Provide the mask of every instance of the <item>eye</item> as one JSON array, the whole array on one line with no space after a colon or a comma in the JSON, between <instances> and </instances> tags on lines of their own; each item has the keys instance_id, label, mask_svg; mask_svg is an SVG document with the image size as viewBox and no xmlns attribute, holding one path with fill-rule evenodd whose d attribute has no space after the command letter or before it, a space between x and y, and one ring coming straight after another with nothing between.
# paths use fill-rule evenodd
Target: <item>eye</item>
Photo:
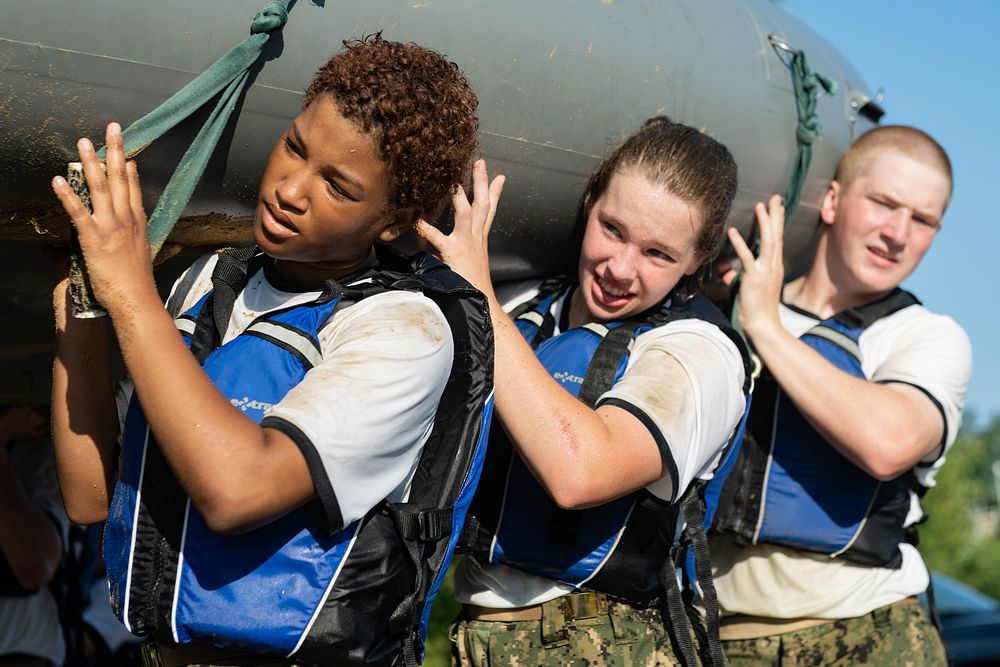
<instances>
[{"instance_id":1,"label":"eye","mask_svg":"<svg viewBox=\"0 0 1000 667\"><path fill-rule=\"evenodd\" d=\"M621 239L622 235L618 228L612 224L606 221L600 221L600 223L605 232L617 239Z\"/></svg>"},{"instance_id":2,"label":"eye","mask_svg":"<svg viewBox=\"0 0 1000 667\"><path fill-rule=\"evenodd\" d=\"M675 263L676 261L673 257L658 249L651 248L646 251L647 255L656 259L670 263Z\"/></svg>"},{"instance_id":3,"label":"eye","mask_svg":"<svg viewBox=\"0 0 1000 667\"><path fill-rule=\"evenodd\" d=\"M915 222L923 226L929 227L933 229L937 229L938 225L937 221L930 219L918 216L914 216L913 219Z\"/></svg>"},{"instance_id":4,"label":"eye","mask_svg":"<svg viewBox=\"0 0 1000 667\"><path fill-rule=\"evenodd\" d=\"M328 179L326 181L328 191L333 198L342 199L346 199L350 201L357 201L354 197L349 194L345 189L334 180Z\"/></svg>"},{"instance_id":5,"label":"eye","mask_svg":"<svg viewBox=\"0 0 1000 667\"><path fill-rule=\"evenodd\" d=\"M299 148L291 139L286 137L284 140L284 143L286 150L295 155L301 157L302 154Z\"/></svg>"}]
</instances>

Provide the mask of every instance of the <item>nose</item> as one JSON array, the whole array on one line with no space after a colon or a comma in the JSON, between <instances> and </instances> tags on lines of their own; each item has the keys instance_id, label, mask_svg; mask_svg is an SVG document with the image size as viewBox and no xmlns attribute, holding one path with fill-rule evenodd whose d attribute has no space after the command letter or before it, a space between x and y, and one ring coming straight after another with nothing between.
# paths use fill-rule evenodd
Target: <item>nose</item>
<instances>
[{"instance_id":1,"label":"nose","mask_svg":"<svg viewBox=\"0 0 1000 667\"><path fill-rule=\"evenodd\" d=\"M906 243L910 225L912 221L911 211L901 206L894 209L885 219L882 229L882 236L888 243L896 249L902 248Z\"/></svg>"},{"instance_id":2,"label":"nose","mask_svg":"<svg viewBox=\"0 0 1000 667\"><path fill-rule=\"evenodd\" d=\"M623 286L627 286L635 279L637 268L637 249L630 244L625 243L608 259L607 266L608 278Z\"/></svg>"},{"instance_id":3,"label":"nose","mask_svg":"<svg viewBox=\"0 0 1000 667\"><path fill-rule=\"evenodd\" d=\"M301 169L291 169L284 174L277 183L275 189L276 203L281 210L297 213L302 213L308 209L307 182L305 170Z\"/></svg>"}]
</instances>

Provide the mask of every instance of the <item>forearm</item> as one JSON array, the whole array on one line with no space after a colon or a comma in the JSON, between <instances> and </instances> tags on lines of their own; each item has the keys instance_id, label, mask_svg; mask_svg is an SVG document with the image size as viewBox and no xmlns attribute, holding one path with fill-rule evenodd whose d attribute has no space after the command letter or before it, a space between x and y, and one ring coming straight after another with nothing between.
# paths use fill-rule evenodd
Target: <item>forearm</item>
<instances>
[{"instance_id":1,"label":"forearm","mask_svg":"<svg viewBox=\"0 0 1000 667\"><path fill-rule=\"evenodd\" d=\"M61 551L61 542L59 534L49 517L28 498L20 482L5 459L0 459L0 545L14 575L20 585L29 590L48 584L58 567Z\"/></svg>"},{"instance_id":2,"label":"forearm","mask_svg":"<svg viewBox=\"0 0 1000 667\"><path fill-rule=\"evenodd\" d=\"M927 399L911 387L880 384L853 376L837 368L807 345L789 334L778 323L756 329L751 336L758 353L783 390L817 431L844 456L873 476L882 479L890 479L909 469L936 448L941 441L943 427L939 416Z\"/></svg>"},{"instance_id":3,"label":"forearm","mask_svg":"<svg viewBox=\"0 0 1000 667\"><path fill-rule=\"evenodd\" d=\"M655 481L663 474L663 463L652 439L635 418L616 408L591 409L564 390L538 361L531 349L494 297L490 304L496 339L496 412L521 457L538 480L559 505L570 508L597 505L615 499Z\"/></svg>"},{"instance_id":4,"label":"forearm","mask_svg":"<svg viewBox=\"0 0 1000 667\"><path fill-rule=\"evenodd\" d=\"M55 457L61 490L70 520L84 524L98 523L105 519L116 472L118 453L117 443L118 419L115 408L109 371L109 348L106 319L74 319L69 311L67 282L63 281L55 288L53 301L56 327L56 352L53 367L51 420Z\"/></svg>"},{"instance_id":5,"label":"forearm","mask_svg":"<svg viewBox=\"0 0 1000 667\"><path fill-rule=\"evenodd\" d=\"M190 352L151 285L147 293L110 309L115 328L135 390L157 442L185 491L213 528L220 531L240 530L270 519L314 495L305 460L288 438L272 430L263 429L233 406L218 390ZM263 485L268 493L259 493Z\"/></svg>"}]
</instances>

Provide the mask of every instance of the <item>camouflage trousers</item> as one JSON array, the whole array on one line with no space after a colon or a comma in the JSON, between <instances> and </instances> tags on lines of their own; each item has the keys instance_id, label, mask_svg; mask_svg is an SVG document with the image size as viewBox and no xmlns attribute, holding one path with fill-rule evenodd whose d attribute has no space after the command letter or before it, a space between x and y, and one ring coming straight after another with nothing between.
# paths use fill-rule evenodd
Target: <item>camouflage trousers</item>
<instances>
[{"instance_id":1,"label":"camouflage trousers","mask_svg":"<svg viewBox=\"0 0 1000 667\"><path fill-rule=\"evenodd\" d=\"M660 611L656 609L638 609L622 603L610 602L606 613L588 618L569 619L561 611L558 599L542 605L542 621L490 621L459 619L451 628L452 650L452 664L463 667L527 667L541 666L564 667L676 667L684 664L675 655Z\"/></svg>"},{"instance_id":2,"label":"camouflage trousers","mask_svg":"<svg viewBox=\"0 0 1000 667\"><path fill-rule=\"evenodd\" d=\"M947 660L940 637L923 608L914 598L881 608L861 617L833 621L809 628L761 638L724 641L723 647L731 667L784 667L868 665L902 667L946 666Z\"/></svg>"}]
</instances>

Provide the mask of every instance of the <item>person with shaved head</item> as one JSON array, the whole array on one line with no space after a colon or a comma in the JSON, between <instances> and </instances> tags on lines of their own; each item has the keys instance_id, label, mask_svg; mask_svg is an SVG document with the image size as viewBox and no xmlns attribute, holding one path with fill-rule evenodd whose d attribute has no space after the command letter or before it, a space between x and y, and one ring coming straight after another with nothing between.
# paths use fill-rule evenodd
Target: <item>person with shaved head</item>
<instances>
[{"instance_id":1,"label":"person with shaved head","mask_svg":"<svg viewBox=\"0 0 1000 667\"><path fill-rule=\"evenodd\" d=\"M731 665L946 664L939 633L915 597L929 587L929 573L915 546L917 525L924 517L917 499L931 486L957 434L971 371L971 347L964 330L949 317L933 313L899 286L917 267L939 233L952 192L952 171L947 154L931 136L912 127L886 126L873 129L856 140L843 157L820 205L822 230L813 264L805 274L785 283L782 259L783 211L779 205L759 210L761 246L756 258L734 229L729 237L744 268L737 317L765 368L756 386L746 440L734 470L724 484L712 542L713 571L723 617L722 640Z\"/></svg>"}]
</instances>

